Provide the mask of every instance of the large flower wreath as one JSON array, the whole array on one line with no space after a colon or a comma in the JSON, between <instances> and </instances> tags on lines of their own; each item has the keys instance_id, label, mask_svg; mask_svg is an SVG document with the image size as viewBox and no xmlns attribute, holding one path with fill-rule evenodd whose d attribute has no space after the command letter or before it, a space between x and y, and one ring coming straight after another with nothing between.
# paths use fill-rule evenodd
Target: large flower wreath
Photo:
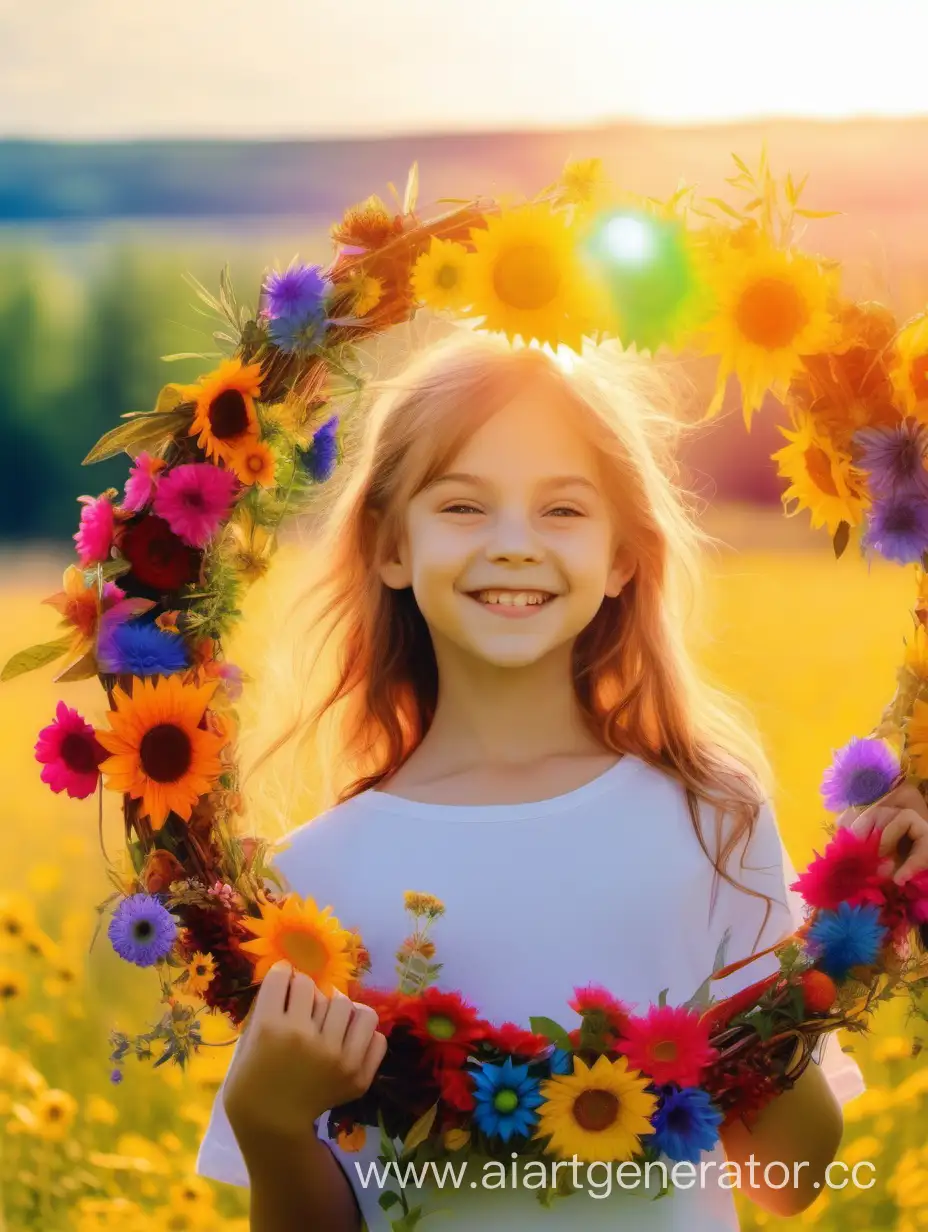
<instances>
[{"instance_id":1,"label":"large flower wreath","mask_svg":"<svg viewBox=\"0 0 928 1232\"><path fill-rule=\"evenodd\" d=\"M839 751L822 784L828 809L872 803L905 776L919 784L928 773L928 315L899 328L887 308L842 300L837 267L796 247L802 184L774 179L763 156L755 172L738 158L730 185L749 198L741 207L682 188L666 203L617 192L594 161L569 164L557 182L527 204L472 201L430 221L416 211L416 175L394 209L372 196L332 228L336 256L327 268L297 263L265 277L257 314L238 306L225 270L217 299L197 288L224 326L215 336L231 355L194 385L166 385L149 413L129 415L87 455L88 464L124 451L134 460L124 491L82 497L77 558L50 602L63 616L63 636L13 656L3 680L63 658L62 682L98 677L108 699L105 724L95 727L63 702L35 745L45 783L82 800L110 789L122 793L131 881L114 868L109 938L122 959L158 972L165 1013L150 1032L111 1037L115 1081L128 1054L182 1065L201 1044L200 1014L219 1011L240 1029L266 970L284 954L327 990L338 988L376 1007L389 1050L367 1096L331 1113L330 1130L351 1150L375 1127L386 1158L479 1151L494 1156L697 1160L728 1120L751 1117L803 1072L820 1037L839 1028L863 1032L877 1002L908 993L914 1012L928 981L928 872L899 885L882 869L878 831L866 839L839 829L796 884L806 905L803 926L776 948L780 970L725 1001L712 1001L711 982L732 971L720 951L715 970L687 1004L634 1012L604 988L574 989L575 1030L540 1017L526 1025L488 1023L458 991L439 989L431 929L444 907L427 893L406 894L414 928L397 952L399 984L391 991L368 988L363 940L310 900L301 902L276 881L265 841L241 835L235 742L241 674L221 653L243 589L267 571L278 528L331 473L340 456L339 407L360 382L355 344L409 318L421 305L531 344L580 349L584 338L720 357L714 414L730 374L738 375L747 425L768 391L785 403L793 422L777 460L788 511L809 508L813 526L827 528L839 557L859 526L861 549L917 568L913 629L895 696L872 733ZM401 1194L383 1194L384 1206L400 1205L398 1228L417 1222Z\"/></svg>"}]
</instances>

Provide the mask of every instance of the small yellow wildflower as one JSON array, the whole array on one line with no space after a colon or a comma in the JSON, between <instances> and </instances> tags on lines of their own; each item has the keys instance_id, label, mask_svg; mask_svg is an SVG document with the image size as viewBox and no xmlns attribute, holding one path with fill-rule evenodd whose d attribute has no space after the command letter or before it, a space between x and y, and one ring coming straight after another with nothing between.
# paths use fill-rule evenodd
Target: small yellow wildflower
<instances>
[{"instance_id":1,"label":"small yellow wildflower","mask_svg":"<svg viewBox=\"0 0 928 1232\"><path fill-rule=\"evenodd\" d=\"M89 1097L85 1106L85 1115L87 1120L94 1123L112 1125L118 1120L118 1109L113 1103L98 1095L94 1094Z\"/></svg>"},{"instance_id":2,"label":"small yellow wildflower","mask_svg":"<svg viewBox=\"0 0 928 1232\"><path fill-rule=\"evenodd\" d=\"M427 915L429 919L439 918L445 911L444 905L437 897L426 893L407 891L404 895L404 903L405 909L415 915Z\"/></svg>"}]
</instances>

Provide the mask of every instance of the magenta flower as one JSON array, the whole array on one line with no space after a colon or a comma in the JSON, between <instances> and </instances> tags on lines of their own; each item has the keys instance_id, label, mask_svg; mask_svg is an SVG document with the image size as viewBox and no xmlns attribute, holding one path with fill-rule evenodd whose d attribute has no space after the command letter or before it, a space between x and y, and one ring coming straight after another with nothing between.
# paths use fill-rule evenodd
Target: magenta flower
<instances>
[{"instance_id":1,"label":"magenta flower","mask_svg":"<svg viewBox=\"0 0 928 1232\"><path fill-rule=\"evenodd\" d=\"M138 455L125 485L125 492L123 507L127 511L139 513L152 501L156 491L158 473L166 467L164 461L151 455L146 450Z\"/></svg>"},{"instance_id":2,"label":"magenta flower","mask_svg":"<svg viewBox=\"0 0 928 1232\"><path fill-rule=\"evenodd\" d=\"M71 798L84 799L91 795L97 787L99 776L99 766L109 755L96 739L94 729L75 711L61 701L57 705L55 722L41 730L35 746L35 759L44 765L40 778L57 794L65 790Z\"/></svg>"},{"instance_id":3,"label":"magenta flower","mask_svg":"<svg viewBox=\"0 0 928 1232\"><path fill-rule=\"evenodd\" d=\"M82 505L79 530L73 536L81 564L86 566L105 562L109 558L114 536L114 512L111 501L104 495L94 498L86 495L77 498Z\"/></svg>"},{"instance_id":4,"label":"magenta flower","mask_svg":"<svg viewBox=\"0 0 928 1232\"><path fill-rule=\"evenodd\" d=\"M153 504L154 513L164 521L175 535L192 548L203 548L229 515L239 482L233 473L208 463L190 463L173 468L159 481Z\"/></svg>"}]
</instances>

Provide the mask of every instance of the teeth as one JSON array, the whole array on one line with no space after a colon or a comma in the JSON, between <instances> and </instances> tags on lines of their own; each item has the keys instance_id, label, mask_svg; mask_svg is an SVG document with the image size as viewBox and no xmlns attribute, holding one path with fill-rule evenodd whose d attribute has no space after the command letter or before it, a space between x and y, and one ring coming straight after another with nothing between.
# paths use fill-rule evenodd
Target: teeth
<instances>
[{"instance_id":1,"label":"teeth","mask_svg":"<svg viewBox=\"0 0 928 1232\"><path fill-rule=\"evenodd\" d=\"M503 591L481 591L477 596L482 603L518 607L543 604L553 597L546 592L528 591L523 592Z\"/></svg>"}]
</instances>

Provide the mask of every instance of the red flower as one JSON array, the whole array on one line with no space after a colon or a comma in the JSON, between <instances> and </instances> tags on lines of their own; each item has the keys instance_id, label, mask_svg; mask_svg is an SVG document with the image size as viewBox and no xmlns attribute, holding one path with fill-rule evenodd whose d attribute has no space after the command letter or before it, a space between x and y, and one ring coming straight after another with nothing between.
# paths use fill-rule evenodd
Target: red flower
<instances>
[{"instance_id":1,"label":"red flower","mask_svg":"<svg viewBox=\"0 0 928 1232\"><path fill-rule=\"evenodd\" d=\"M428 987L420 995L407 999L397 1019L408 1021L414 1036L430 1046L434 1053L445 1063L463 1060L474 1042L486 1035L487 1024L480 1020L475 1009L456 993L440 991L434 987Z\"/></svg>"},{"instance_id":2,"label":"red flower","mask_svg":"<svg viewBox=\"0 0 928 1232\"><path fill-rule=\"evenodd\" d=\"M570 1008L582 1015L591 1012L601 1012L605 1017L607 1026L614 1034L622 1034L633 1009L618 1000L602 986L592 984L574 989L574 999L569 1002Z\"/></svg>"},{"instance_id":3,"label":"red flower","mask_svg":"<svg viewBox=\"0 0 928 1232\"><path fill-rule=\"evenodd\" d=\"M791 887L799 892L810 906L834 911L843 902L855 905L867 903L881 905L884 899L883 887L885 880L878 871L881 860L878 850L881 836L879 829L862 838L847 827L841 827L827 846L823 854L817 856Z\"/></svg>"},{"instance_id":4,"label":"red flower","mask_svg":"<svg viewBox=\"0 0 928 1232\"><path fill-rule=\"evenodd\" d=\"M486 1041L501 1052L522 1060L528 1060L536 1057L550 1045L550 1041L543 1035L527 1031L512 1022L506 1022L498 1027L491 1027L486 1036Z\"/></svg>"},{"instance_id":5,"label":"red flower","mask_svg":"<svg viewBox=\"0 0 928 1232\"><path fill-rule=\"evenodd\" d=\"M683 1008L651 1006L646 1016L629 1018L618 1045L628 1058L629 1066L641 1071L659 1084L675 1083L683 1087L698 1086L705 1066L718 1057L718 1052L709 1045L709 1024L702 1021L698 1012Z\"/></svg>"},{"instance_id":6,"label":"red flower","mask_svg":"<svg viewBox=\"0 0 928 1232\"><path fill-rule=\"evenodd\" d=\"M182 542L162 519L154 515L147 515L125 528L121 536L120 547L122 554L130 563L132 575L142 584L160 592L175 591L198 578L201 554Z\"/></svg>"},{"instance_id":7,"label":"red flower","mask_svg":"<svg viewBox=\"0 0 928 1232\"><path fill-rule=\"evenodd\" d=\"M928 871L922 871L909 878L902 886L888 879L882 886L882 900L880 904L880 921L890 932L894 942L898 942L907 935L909 929L925 923L928 919Z\"/></svg>"},{"instance_id":8,"label":"red flower","mask_svg":"<svg viewBox=\"0 0 928 1232\"><path fill-rule=\"evenodd\" d=\"M475 1106L472 1075L462 1068L442 1066L436 1071L442 1100L456 1110L462 1112L471 1112Z\"/></svg>"},{"instance_id":9,"label":"red flower","mask_svg":"<svg viewBox=\"0 0 928 1232\"><path fill-rule=\"evenodd\" d=\"M375 1010L378 1016L378 1023L377 1030L387 1038L400 1017L402 1005L401 995L393 991L357 986L351 989L351 998L356 1002L366 1005Z\"/></svg>"}]
</instances>

